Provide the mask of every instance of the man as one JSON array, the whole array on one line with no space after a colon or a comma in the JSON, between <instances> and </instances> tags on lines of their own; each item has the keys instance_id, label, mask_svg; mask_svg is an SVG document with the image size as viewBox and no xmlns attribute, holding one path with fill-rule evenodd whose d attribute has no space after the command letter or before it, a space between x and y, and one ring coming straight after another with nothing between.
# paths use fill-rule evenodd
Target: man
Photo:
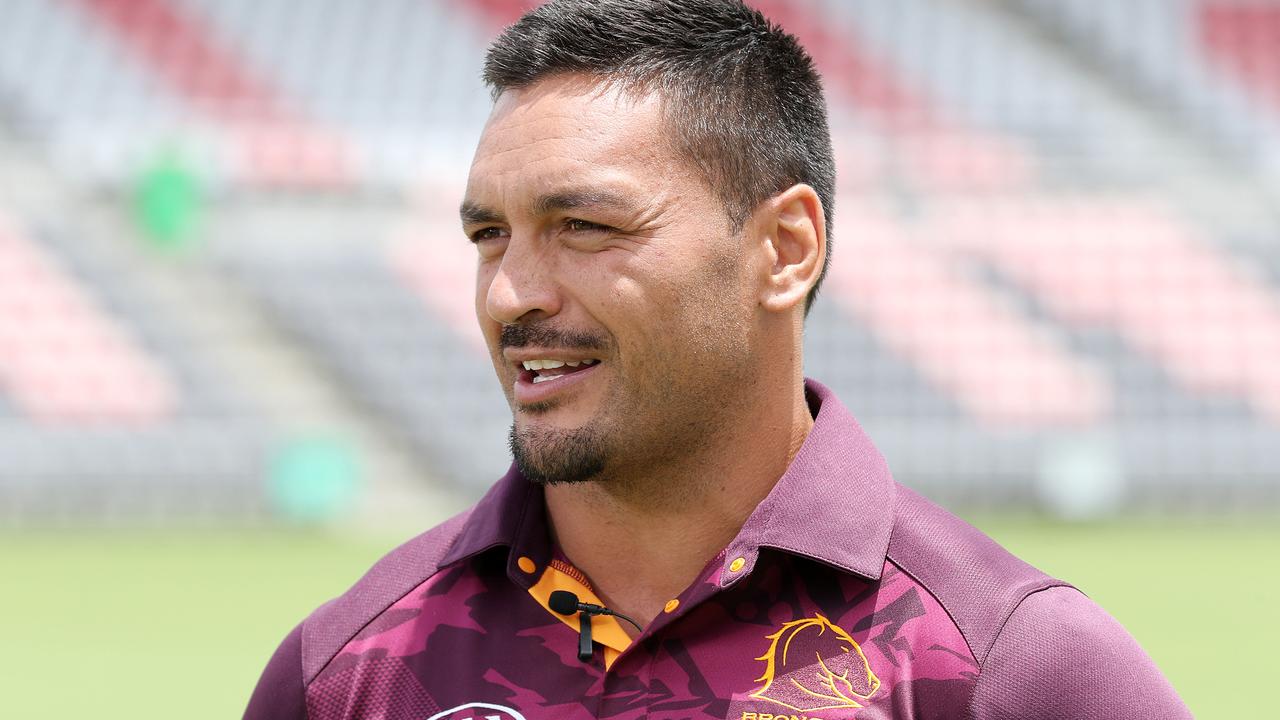
<instances>
[{"instance_id":1,"label":"man","mask_svg":"<svg viewBox=\"0 0 1280 720\"><path fill-rule=\"evenodd\" d=\"M332 719L592 718L1188 718L1174 691L1124 630L1076 590L1027 566L971 528L898 485L853 417L825 387L802 377L802 327L829 260L834 170L821 87L808 56L794 39L736 0L556 0L516 22L489 50L484 74L497 99L472 165L461 221L478 254L476 309L497 374L513 410L513 468L477 506L390 553L347 594L323 606L287 637L265 672L245 717Z\"/></svg>"}]
</instances>

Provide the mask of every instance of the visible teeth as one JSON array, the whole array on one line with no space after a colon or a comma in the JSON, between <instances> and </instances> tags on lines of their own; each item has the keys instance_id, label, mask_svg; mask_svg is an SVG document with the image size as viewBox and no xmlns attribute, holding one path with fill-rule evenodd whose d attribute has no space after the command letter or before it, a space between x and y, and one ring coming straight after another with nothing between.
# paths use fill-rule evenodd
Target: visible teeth
<instances>
[{"instance_id":1,"label":"visible teeth","mask_svg":"<svg viewBox=\"0 0 1280 720\"><path fill-rule=\"evenodd\" d=\"M550 359L525 360L522 364L524 369L532 371L550 369L555 369L563 367L567 365L571 367L587 366L594 365L600 361L593 359L578 361L565 361Z\"/></svg>"},{"instance_id":2,"label":"visible teeth","mask_svg":"<svg viewBox=\"0 0 1280 720\"><path fill-rule=\"evenodd\" d=\"M559 379L564 376L535 376L532 381L535 384L554 380Z\"/></svg>"}]
</instances>

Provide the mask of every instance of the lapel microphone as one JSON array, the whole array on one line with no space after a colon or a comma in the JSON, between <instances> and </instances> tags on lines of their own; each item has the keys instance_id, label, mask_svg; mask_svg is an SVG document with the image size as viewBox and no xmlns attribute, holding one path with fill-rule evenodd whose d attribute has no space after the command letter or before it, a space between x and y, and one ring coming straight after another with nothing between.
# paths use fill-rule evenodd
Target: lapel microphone
<instances>
[{"instance_id":1,"label":"lapel microphone","mask_svg":"<svg viewBox=\"0 0 1280 720\"><path fill-rule=\"evenodd\" d=\"M580 633L578 655L581 662L590 662L593 656L593 645L591 625L591 615L607 615L621 618L636 627L638 631L643 632L643 628L634 620L626 616L599 605L581 602L575 593L565 590L556 590L551 593L548 602L550 609L559 614L567 616L579 613L580 623L579 622Z\"/></svg>"}]
</instances>

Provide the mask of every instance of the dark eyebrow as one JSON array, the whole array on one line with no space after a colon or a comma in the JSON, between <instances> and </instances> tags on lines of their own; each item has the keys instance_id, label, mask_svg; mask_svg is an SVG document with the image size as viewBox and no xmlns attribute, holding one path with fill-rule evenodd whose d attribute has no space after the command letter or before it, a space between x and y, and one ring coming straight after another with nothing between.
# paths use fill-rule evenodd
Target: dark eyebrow
<instances>
[{"instance_id":1,"label":"dark eyebrow","mask_svg":"<svg viewBox=\"0 0 1280 720\"><path fill-rule=\"evenodd\" d=\"M538 197L533 205L533 213L537 216L544 216L556 212L586 208L596 208L605 207L619 209L631 209L631 205L622 195L608 190L592 189L571 189L551 193ZM471 201L463 201L460 207L460 216L463 224L467 225L505 222L504 216L499 212Z\"/></svg>"},{"instance_id":2,"label":"dark eyebrow","mask_svg":"<svg viewBox=\"0 0 1280 720\"><path fill-rule=\"evenodd\" d=\"M623 196L608 190L594 189L571 189L551 193L540 197L533 203L533 211L535 215L542 216L559 211L592 208L607 207L621 209L629 209L632 205L625 200Z\"/></svg>"},{"instance_id":3,"label":"dark eyebrow","mask_svg":"<svg viewBox=\"0 0 1280 720\"><path fill-rule=\"evenodd\" d=\"M501 214L491 209L481 206L470 201L464 201L460 207L460 214L461 220L464 225L491 223L502 223L504 219Z\"/></svg>"}]
</instances>

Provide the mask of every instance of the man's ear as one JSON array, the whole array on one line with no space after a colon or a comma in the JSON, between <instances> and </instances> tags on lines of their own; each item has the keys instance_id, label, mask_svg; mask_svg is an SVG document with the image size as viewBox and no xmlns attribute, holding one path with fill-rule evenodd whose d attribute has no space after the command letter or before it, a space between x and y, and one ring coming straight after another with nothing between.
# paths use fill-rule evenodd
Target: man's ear
<instances>
[{"instance_id":1,"label":"man's ear","mask_svg":"<svg viewBox=\"0 0 1280 720\"><path fill-rule=\"evenodd\" d=\"M756 210L755 225L762 248L769 260L768 274L761 288L760 305L770 312L784 312L804 305L810 289L818 282L824 264L827 248L825 222L822 202L814 189L807 184L797 184L761 204Z\"/></svg>"}]
</instances>

